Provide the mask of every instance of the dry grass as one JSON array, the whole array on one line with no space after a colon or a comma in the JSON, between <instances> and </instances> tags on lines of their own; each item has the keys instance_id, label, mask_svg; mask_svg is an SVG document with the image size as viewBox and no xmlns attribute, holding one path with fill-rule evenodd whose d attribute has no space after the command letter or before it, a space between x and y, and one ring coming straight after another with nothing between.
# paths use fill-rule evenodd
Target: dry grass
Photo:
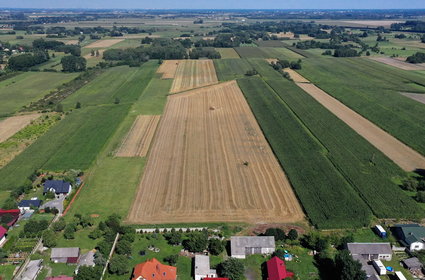
<instances>
[{"instance_id":1,"label":"dry grass","mask_svg":"<svg viewBox=\"0 0 425 280\"><path fill-rule=\"evenodd\" d=\"M235 80L217 85L169 96L165 111L155 138L147 164L127 221L138 224L208 222L294 222L302 220L304 216L300 206L286 177L267 142Z\"/></svg>"},{"instance_id":2,"label":"dry grass","mask_svg":"<svg viewBox=\"0 0 425 280\"><path fill-rule=\"evenodd\" d=\"M0 143L5 141L19 131L25 127L29 124L34 120L41 116L42 115L37 113L35 114L23 115L10 117L2 121L0 121Z\"/></svg>"},{"instance_id":3,"label":"dry grass","mask_svg":"<svg viewBox=\"0 0 425 280\"><path fill-rule=\"evenodd\" d=\"M218 81L215 70L213 60L181 60L177 68L172 86L170 92L171 93L176 93L209 85L216 84Z\"/></svg>"},{"instance_id":4,"label":"dry grass","mask_svg":"<svg viewBox=\"0 0 425 280\"><path fill-rule=\"evenodd\" d=\"M313 84L304 82L301 82L296 84L326 108L343 121L355 131L403 169L406 171L412 171L418 169L425 169L425 157L420 154L380 128L370 121L348 107Z\"/></svg>"},{"instance_id":5,"label":"dry grass","mask_svg":"<svg viewBox=\"0 0 425 280\"><path fill-rule=\"evenodd\" d=\"M92 43L84 47L87 48L107 48L112 46L124 40L123 38L119 39L109 39L99 40Z\"/></svg>"},{"instance_id":6,"label":"dry grass","mask_svg":"<svg viewBox=\"0 0 425 280\"><path fill-rule=\"evenodd\" d=\"M145 157L147 154L158 124L160 119L160 115L139 115L136 119L127 135L124 139L119 149L116 154L116 156L121 157Z\"/></svg>"},{"instance_id":7,"label":"dry grass","mask_svg":"<svg viewBox=\"0 0 425 280\"><path fill-rule=\"evenodd\" d=\"M369 59L383 63L400 69L405 70L425 70L425 65L418 64L414 64L410 63L400 60L388 57L369 57Z\"/></svg>"},{"instance_id":8,"label":"dry grass","mask_svg":"<svg viewBox=\"0 0 425 280\"><path fill-rule=\"evenodd\" d=\"M157 73L162 74L162 79L173 79L175 76L176 71L180 62L180 60L165 60L160 66L157 71Z\"/></svg>"},{"instance_id":9,"label":"dry grass","mask_svg":"<svg viewBox=\"0 0 425 280\"><path fill-rule=\"evenodd\" d=\"M290 76L294 82L299 83L309 83L309 80L308 80L301 75L295 71L291 69L287 68L286 68L282 71L288 72Z\"/></svg>"}]
</instances>

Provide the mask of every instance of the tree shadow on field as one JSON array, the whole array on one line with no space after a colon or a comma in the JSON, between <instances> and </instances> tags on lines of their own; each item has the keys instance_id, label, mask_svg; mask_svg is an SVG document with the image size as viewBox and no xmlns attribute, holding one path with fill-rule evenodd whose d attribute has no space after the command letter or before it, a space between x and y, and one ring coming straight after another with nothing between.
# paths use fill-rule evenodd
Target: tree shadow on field
<instances>
[{"instance_id":1,"label":"tree shadow on field","mask_svg":"<svg viewBox=\"0 0 425 280\"><path fill-rule=\"evenodd\" d=\"M314 258L314 264L317 268L319 272L319 276L321 280L338 280L337 275L336 277L334 262L331 258L320 258L317 254Z\"/></svg>"}]
</instances>

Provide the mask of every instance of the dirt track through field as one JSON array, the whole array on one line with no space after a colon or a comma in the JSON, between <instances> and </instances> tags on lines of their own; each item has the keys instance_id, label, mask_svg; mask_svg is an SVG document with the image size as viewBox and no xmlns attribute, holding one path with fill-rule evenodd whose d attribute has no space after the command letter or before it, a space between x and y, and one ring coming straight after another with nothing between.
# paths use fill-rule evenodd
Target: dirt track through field
<instances>
[{"instance_id":1,"label":"dirt track through field","mask_svg":"<svg viewBox=\"0 0 425 280\"><path fill-rule=\"evenodd\" d=\"M345 105L313 84L304 82L298 82L296 84L315 99L336 116L343 121L355 131L403 169L406 171L412 171L416 169L425 169L425 157L420 154L400 141Z\"/></svg>"},{"instance_id":2,"label":"dirt track through field","mask_svg":"<svg viewBox=\"0 0 425 280\"><path fill-rule=\"evenodd\" d=\"M103 39L94 42L84 47L85 48L105 48L110 47L124 40L125 39Z\"/></svg>"},{"instance_id":3,"label":"dirt track through field","mask_svg":"<svg viewBox=\"0 0 425 280\"><path fill-rule=\"evenodd\" d=\"M124 139L119 149L116 154L116 156L121 157L145 157L147 154L158 124L160 119L160 115L142 115L137 117L127 135Z\"/></svg>"},{"instance_id":4,"label":"dirt track through field","mask_svg":"<svg viewBox=\"0 0 425 280\"><path fill-rule=\"evenodd\" d=\"M419 102L425 104L425 94L409 93L400 93L403 95L409 98Z\"/></svg>"},{"instance_id":5,"label":"dirt track through field","mask_svg":"<svg viewBox=\"0 0 425 280\"><path fill-rule=\"evenodd\" d=\"M0 121L0 143L5 141L19 131L25 127L29 124L34 120L41 116L41 114L36 113L38 114L33 114L17 116L10 117L4 120Z\"/></svg>"},{"instance_id":6,"label":"dirt track through field","mask_svg":"<svg viewBox=\"0 0 425 280\"><path fill-rule=\"evenodd\" d=\"M181 60L177 68L172 86L170 92L171 93L176 93L189 90L218 83L213 61L211 60Z\"/></svg>"},{"instance_id":7,"label":"dirt track through field","mask_svg":"<svg viewBox=\"0 0 425 280\"><path fill-rule=\"evenodd\" d=\"M138 224L208 222L294 222L302 220L304 216L300 206L288 181L266 140L249 106L235 81L224 83L169 96L164 114L161 120L139 188L127 219L128 222Z\"/></svg>"},{"instance_id":8,"label":"dirt track through field","mask_svg":"<svg viewBox=\"0 0 425 280\"><path fill-rule=\"evenodd\" d=\"M388 57L369 57L369 59L383 63L400 69L405 70L425 70L425 65L421 64L414 64L403 61L396 59Z\"/></svg>"},{"instance_id":9,"label":"dirt track through field","mask_svg":"<svg viewBox=\"0 0 425 280\"><path fill-rule=\"evenodd\" d=\"M175 76L176 71L180 62L180 60L165 60L160 66L157 71L157 73L162 74L162 79L173 79Z\"/></svg>"}]
</instances>

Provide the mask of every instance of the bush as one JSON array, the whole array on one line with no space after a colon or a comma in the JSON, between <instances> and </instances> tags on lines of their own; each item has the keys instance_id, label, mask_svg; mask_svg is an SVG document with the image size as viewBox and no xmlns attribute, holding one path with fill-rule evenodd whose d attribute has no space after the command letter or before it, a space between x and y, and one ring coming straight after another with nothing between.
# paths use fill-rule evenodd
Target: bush
<instances>
[{"instance_id":1,"label":"bush","mask_svg":"<svg viewBox=\"0 0 425 280\"><path fill-rule=\"evenodd\" d=\"M178 258L180 256L176 255L171 255L166 257L165 256L164 261L168 263L169 265L174 266L177 264Z\"/></svg>"},{"instance_id":2,"label":"bush","mask_svg":"<svg viewBox=\"0 0 425 280\"><path fill-rule=\"evenodd\" d=\"M188 234L188 239L184 240L183 243L183 247L187 250L191 252L200 252L204 251L207 247L208 243L208 236L206 233L202 232L193 232Z\"/></svg>"},{"instance_id":3,"label":"bush","mask_svg":"<svg viewBox=\"0 0 425 280\"><path fill-rule=\"evenodd\" d=\"M128 266L128 260L126 256L120 255L116 255L114 256L113 256L109 265L109 271L113 274L123 275L129 271Z\"/></svg>"},{"instance_id":4,"label":"bush","mask_svg":"<svg viewBox=\"0 0 425 280\"><path fill-rule=\"evenodd\" d=\"M213 255L218 255L222 253L225 248L223 241L214 238L209 240L208 248L209 252Z\"/></svg>"},{"instance_id":5,"label":"bush","mask_svg":"<svg viewBox=\"0 0 425 280\"><path fill-rule=\"evenodd\" d=\"M245 278L244 275L245 267L244 269L244 264L238 259L233 258L229 258L218 266L218 272L221 277L225 277L230 279L233 280L242 280Z\"/></svg>"},{"instance_id":6,"label":"bush","mask_svg":"<svg viewBox=\"0 0 425 280\"><path fill-rule=\"evenodd\" d=\"M417 52L417 53L411 56L407 57L406 61L413 64L422 63L424 63L425 61L425 53L419 52Z\"/></svg>"}]
</instances>

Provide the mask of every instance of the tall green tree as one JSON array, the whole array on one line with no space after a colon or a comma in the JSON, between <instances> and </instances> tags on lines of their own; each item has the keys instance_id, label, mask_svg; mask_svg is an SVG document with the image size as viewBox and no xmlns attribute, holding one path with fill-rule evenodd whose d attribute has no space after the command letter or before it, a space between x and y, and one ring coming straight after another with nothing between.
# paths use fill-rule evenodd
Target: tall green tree
<instances>
[{"instance_id":1,"label":"tall green tree","mask_svg":"<svg viewBox=\"0 0 425 280\"><path fill-rule=\"evenodd\" d=\"M78 56L71 55L67 56L64 56L61 60L62 68L64 72L77 72L86 70L86 59L82 57Z\"/></svg>"},{"instance_id":2,"label":"tall green tree","mask_svg":"<svg viewBox=\"0 0 425 280\"><path fill-rule=\"evenodd\" d=\"M362 280L366 279L366 273L362 269L360 262L354 260L350 254L347 250L339 251L335 257L335 266L336 272L340 280Z\"/></svg>"},{"instance_id":3,"label":"tall green tree","mask_svg":"<svg viewBox=\"0 0 425 280\"><path fill-rule=\"evenodd\" d=\"M238 259L232 258L230 258L218 265L218 271L220 276L228 278L232 280L240 280L244 279L244 264Z\"/></svg>"}]
</instances>

